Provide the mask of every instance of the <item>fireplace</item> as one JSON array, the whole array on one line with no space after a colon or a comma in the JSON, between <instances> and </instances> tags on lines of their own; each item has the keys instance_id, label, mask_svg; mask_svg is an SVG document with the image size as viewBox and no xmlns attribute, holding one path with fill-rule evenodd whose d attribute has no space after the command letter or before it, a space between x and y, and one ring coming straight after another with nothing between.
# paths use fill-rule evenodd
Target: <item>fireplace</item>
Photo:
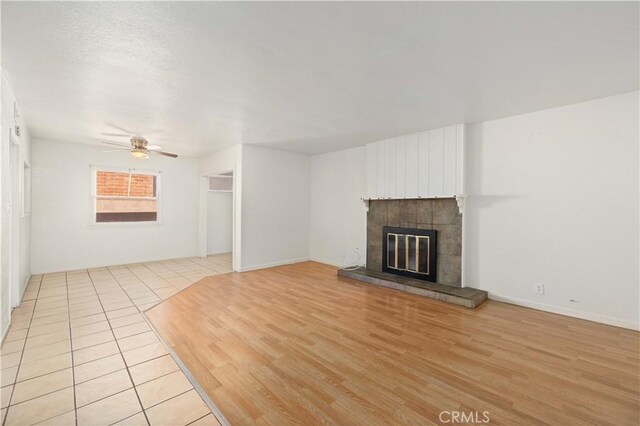
<instances>
[{"instance_id":1,"label":"fireplace","mask_svg":"<svg viewBox=\"0 0 640 426\"><path fill-rule=\"evenodd\" d=\"M437 231L420 229L383 226L382 238L383 251L382 268L384 272L421 279L427 281L436 282L436 263Z\"/></svg>"}]
</instances>

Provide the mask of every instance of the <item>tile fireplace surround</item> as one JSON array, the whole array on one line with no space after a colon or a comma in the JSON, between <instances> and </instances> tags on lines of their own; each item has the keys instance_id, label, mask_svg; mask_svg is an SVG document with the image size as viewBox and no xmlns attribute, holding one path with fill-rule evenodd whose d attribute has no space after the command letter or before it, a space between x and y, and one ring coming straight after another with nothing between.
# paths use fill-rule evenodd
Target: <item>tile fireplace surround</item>
<instances>
[{"instance_id":1,"label":"tile fireplace surround","mask_svg":"<svg viewBox=\"0 0 640 426\"><path fill-rule=\"evenodd\" d=\"M437 283L460 287L461 281L462 223L456 200L452 198L440 199L381 200L370 200L367 216L367 269L382 273L382 238L383 226L424 229L432 229L438 231L437 246Z\"/></svg>"}]
</instances>

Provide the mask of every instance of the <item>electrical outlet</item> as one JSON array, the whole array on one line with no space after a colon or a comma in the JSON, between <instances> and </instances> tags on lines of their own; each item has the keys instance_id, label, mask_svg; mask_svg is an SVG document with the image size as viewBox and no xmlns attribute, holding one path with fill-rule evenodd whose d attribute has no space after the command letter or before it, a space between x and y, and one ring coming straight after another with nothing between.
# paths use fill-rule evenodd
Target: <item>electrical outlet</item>
<instances>
[{"instance_id":1,"label":"electrical outlet","mask_svg":"<svg viewBox=\"0 0 640 426\"><path fill-rule=\"evenodd\" d=\"M534 286L534 290L536 294L544 295L544 284L542 283L535 283Z\"/></svg>"}]
</instances>

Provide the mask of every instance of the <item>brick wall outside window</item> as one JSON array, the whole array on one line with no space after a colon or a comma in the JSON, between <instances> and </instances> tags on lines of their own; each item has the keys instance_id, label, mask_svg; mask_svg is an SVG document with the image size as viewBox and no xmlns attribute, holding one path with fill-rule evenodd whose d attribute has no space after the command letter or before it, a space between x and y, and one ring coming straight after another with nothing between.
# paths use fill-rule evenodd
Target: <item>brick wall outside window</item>
<instances>
[{"instance_id":1,"label":"brick wall outside window","mask_svg":"<svg viewBox=\"0 0 640 426\"><path fill-rule=\"evenodd\" d=\"M130 174L126 172L96 171L96 222L132 222L157 221L157 199L145 199L140 197L157 197L156 176L143 174ZM129 178L131 183L129 188Z\"/></svg>"},{"instance_id":2,"label":"brick wall outside window","mask_svg":"<svg viewBox=\"0 0 640 426\"><path fill-rule=\"evenodd\" d=\"M151 175L137 174L132 174L119 172L97 171L97 189L96 193L98 196L107 195L141 197L151 197L155 196L154 191L154 182L155 176ZM128 193L129 181L131 175L131 184L130 193Z\"/></svg>"}]
</instances>

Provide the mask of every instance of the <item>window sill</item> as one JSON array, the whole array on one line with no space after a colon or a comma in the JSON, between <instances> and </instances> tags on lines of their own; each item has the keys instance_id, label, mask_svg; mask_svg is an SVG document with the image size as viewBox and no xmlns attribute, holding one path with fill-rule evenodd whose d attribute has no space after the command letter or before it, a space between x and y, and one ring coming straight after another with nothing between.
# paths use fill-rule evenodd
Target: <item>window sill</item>
<instances>
[{"instance_id":1,"label":"window sill","mask_svg":"<svg viewBox=\"0 0 640 426\"><path fill-rule=\"evenodd\" d=\"M163 223L155 221L157 222L99 222L101 223L96 222L89 224L88 227L90 229L107 229L130 228L150 228L161 227Z\"/></svg>"}]
</instances>

